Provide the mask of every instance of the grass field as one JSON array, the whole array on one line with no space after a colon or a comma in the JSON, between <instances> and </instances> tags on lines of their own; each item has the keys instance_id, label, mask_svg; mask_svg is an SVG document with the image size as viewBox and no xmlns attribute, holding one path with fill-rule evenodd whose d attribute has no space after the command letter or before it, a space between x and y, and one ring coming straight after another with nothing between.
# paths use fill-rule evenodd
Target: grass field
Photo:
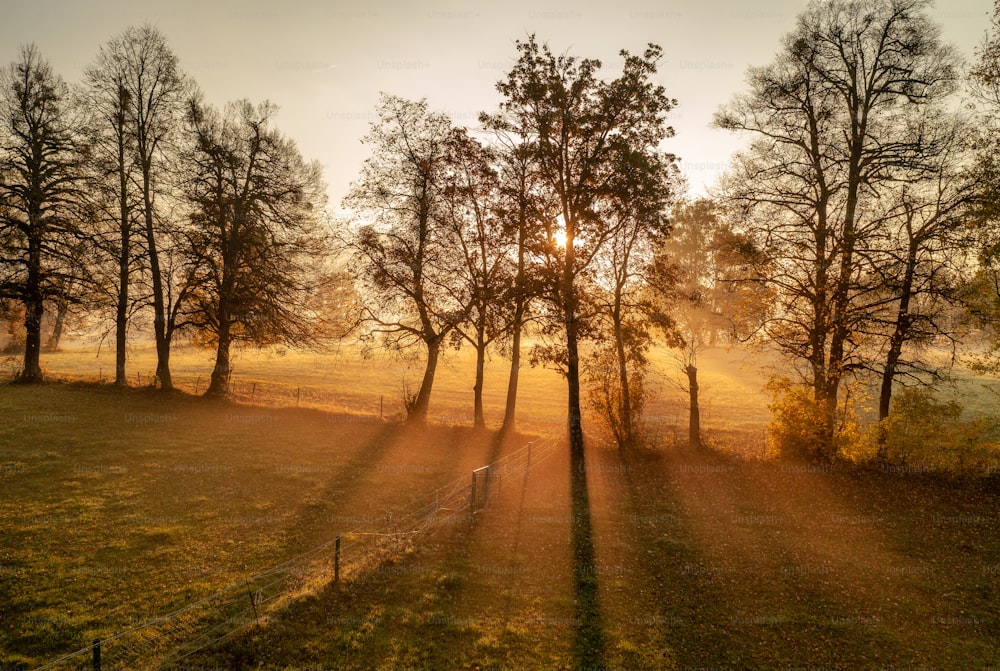
<instances>
[{"instance_id":1,"label":"grass field","mask_svg":"<svg viewBox=\"0 0 1000 671\"><path fill-rule=\"evenodd\" d=\"M346 345L335 352L319 352L248 350L235 355L231 383L236 400L254 404L307 407L370 417L401 418L403 414L402 393L404 383L415 389L423 373L421 361L396 358L381 353L366 359L356 346ZM768 416L765 377L772 360L722 348L710 349L700 365L703 428L720 436L738 435L743 444L749 439L759 444ZM545 367L523 367L520 375L518 424L526 430L547 432L565 426L566 386L560 374ZM472 424L474 358L471 350L447 351L438 370L429 415L433 422L448 424ZM652 433L661 436L686 435L687 396L674 382L684 376L668 350L654 350L649 384L652 394L645 417ZM61 351L44 353L41 363L47 375L60 379L97 381L113 379L114 352L106 347L99 351L96 345L70 342ZM192 394L205 390L212 368L212 351L190 347L175 347L170 360L176 387ZM501 423L507 384L508 363L496 355L488 361L484 396L487 424L496 427ZM147 386L155 369L155 350L150 346L130 348L128 365L130 385ZM19 363L15 356L6 360L5 373L12 379Z\"/></svg>"},{"instance_id":2,"label":"grass field","mask_svg":"<svg viewBox=\"0 0 1000 671\"><path fill-rule=\"evenodd\" d=\"M627 455L603 447L592 430L585 471L571 473L565 449L530 469L508 473L475 523L449 524L399 545L394 553L334 586L326 573L225 639L185 658L175 669L858 669L1000 669L1000 488L995 478L963 480L906 469L851 468L736 459L732 451L754 455L767 416L760 363L719 350L701 364L707 427L719 445L746 449L694 454L672 446L672 432L684 425L683 395L663 383L650 413L660 448ZM348 351L338 356L253 354L238 360L235 379L261 406L79 382L26 387L0 383L0 670L29 668L215 593L345 533L385 530L384 514L521 447L530 435L500 445L493 433L470 430L471 370L463 354L450 357L431 403L434 424L422 430L377 420L379 395L384 416L398 415L398 388L406 364L383 360L363 361ZM521 423L530 432L558 431L564 424L562 381L551 370L526 370ZM70 349L42 359L53 377L96 379L106 360L85 349ZM174 360L180 386L192 391L207 379L211 359L202 351L181 349ZM504 393L503 361L495 361L488 382L489 421L496 426ZM151 367L151 351L136 350L132 370ZM657 353L659 370L671 370L668 355ZM965 377L966 394L982 382Z\"/></svg>"}]
</instances>

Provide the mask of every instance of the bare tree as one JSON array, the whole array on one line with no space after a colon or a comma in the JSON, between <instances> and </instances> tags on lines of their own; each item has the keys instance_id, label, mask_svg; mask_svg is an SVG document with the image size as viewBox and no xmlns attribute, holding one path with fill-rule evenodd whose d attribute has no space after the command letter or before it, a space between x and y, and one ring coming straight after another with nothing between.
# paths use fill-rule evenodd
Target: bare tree
<instances>
[{"instance_id":1,"label":"bare tree","mask_svg":"<svg viewBox=\"0 0 1000 671\"><path fill-rule=\"evenodd\" d=\"M874 327L883 328L886 335L885 353L881 363L879 403L879 420L889 417L894 382L902 375L929 371L928 366L919 364L917 358L905 356L907 347L931 342L938 337L956 338L957 324L948 318L948 307L959 303L970 265L969 252L974 249L973 230L967 225L976 185L969 172L968 160L971 135L968 125L959 119L935 118L919 131L933 137L942 147L933 160L919 173L885 189L881 199L884 220L882 245L875 241L876 248L866 249L866 254L877 263L876 273L887 303L884 317L876 315Z\"/></svg>"},{"instance_id":2,"label":"bare tree","mask_svg":"<svg viewBox=\"0 0 1000 671\"><path fill-rule=\"evenodd\" d=\"M359 281L363 307L362 321L386 346L399 350L422 346L426 352L426 364L418 394L407 400L409 419L419 422L425 421L439 357L451 333L467 316L469 300L467 288L457 277L459 241L446 219L445 192L457 134L446 115L429 112L425 101L415 102L384 94L378 108L379 118L364 141L372 147L372 153L343 203L359 217L345 237L352 273Z\"/></svg>"},{"instance_id":3,"label":"bare tree","mask_svg":"<svg viewBox=\"0 0 1000 671\"><path fill-rule=\"evenodd\" d=\"M131 274L132 219L137 209L150 287L157 357L156 377L161 387L168 390L173 387L169 363L171 338L170 319L172 308L168 296L171 292L170 279L161 257L171 242L171 229L164 200L172 180L170 172L172 143L180 131L185 101L190 95L192 86L179 69L177 57L170 49L164 36L153 26L147 24L140 27L130 27L102 47L97 59L86 75L96 111L104 116L104 131L110 133L112 150L121 152L111 158L118 179L119 223L119 242L117 254L119 270L116 316L116 347L121 347L126 318L123 313L128 309L127 276ZM116 380L120 362L116 359Z\"/></svg>"},{"instance_id":4,"label":"bare tree","mask_svg":"<svg viewBox=\"0 0 1000 671\"><path fill-rule=\"evenodd\" d=\"M24 305L25 350L20 382L41 382L43 377L40 361L42 320L46 301L50 299L71 299L63 289L68 286L70 274L78 276L82 269L74 265L74 250L85 236L80 221L81 146L70 111L68 87L41 56L34 45L22 48L18 59L0 71L0 242L0 296L17 299Z\"/></svg>"},{"instance_id":5,"label":"bare tree","mask_svg":"<svg viewBox=\"0 0 1000 671\"><path fill-rule=\"evenodd\" d=\"M114 304L115 354L115 385L127 386L126 353L129 321L138 303L131 292L134 274L140 267L143 251L140 239L139 218L142 211L142 203L137 185L138 176L138 159L133 121L130 79L133 75L126 57L126 44L129 39L138 39L138 34L132 33L132 37L123 36L101 48L95 61L86 69L78 103L86 118L85 129L92 148L90 167L93 177L90 196L99 221L106 222L109 230L97 240L115 265L106 284L110 301Z\"/></svg>"},{"instance_id":6,"label":"bare tree","mask_svg":"<svg viewBox=\"0 0 1000 671\"><path fill-rule=\"evenodd\" d=\"M189 119L194 137L186 171L185 194L192 207L190 226L186 231L192 276L182 303L187 323L209 335L216 345L216 359L206 396L224 396L229 393L230 351L233 343L304 345L314 341L319 324L315 314L306 308L320 278L315 265L327 248L322 223L325 198L319 165L305 162L294 144L270 125L277 108L266 102L256 106L244 100L227 106L223 114L194 102L190 106Z\"/></svg>"},{"instance_id":7,"label":"bare tree","mask_svg":"<svg viewBox=\"0 0 1000 671\"><path fill-rule=\"evenodd\" d=\"M724 190L731 205L743 210L746 224L773 261L772 286L779 304L767 332L787 355L804 363L815 402L824 409L825 424L818 452L828 458L833 447L839 394L844 377L867 366L858 326L869 318L878 288L866 281L864 241L877 234L878 222L868 214L882 186L892 182L902 170L913 170L934 151L920 136L911 134L908 120L954 92L956 85L957 60L953 50L940 42L940 29L926 16L926 0L831 0L812 4L800 15L773 65L749 70L750 89L716 114L717 126L753 135L751 147L737 156Z\"/></svg>"}]
</instances>

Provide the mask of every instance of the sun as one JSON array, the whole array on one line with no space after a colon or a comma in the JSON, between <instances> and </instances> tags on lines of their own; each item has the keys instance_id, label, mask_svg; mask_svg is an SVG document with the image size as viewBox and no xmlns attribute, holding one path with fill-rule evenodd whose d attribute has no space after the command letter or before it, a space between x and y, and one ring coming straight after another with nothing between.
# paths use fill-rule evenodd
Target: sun
<instances>
[{"instance_id":1,"label":"sun","mask_svg":"<svg viewBox=\"0 0 1000 671\"><path fill-rule=\"evenodd\" d=\"M555 226L552 232L551 239L559 248L565 249L567 246L567 236L564 215L558 215L555 220Z\"/></svg>"}]
</instances>

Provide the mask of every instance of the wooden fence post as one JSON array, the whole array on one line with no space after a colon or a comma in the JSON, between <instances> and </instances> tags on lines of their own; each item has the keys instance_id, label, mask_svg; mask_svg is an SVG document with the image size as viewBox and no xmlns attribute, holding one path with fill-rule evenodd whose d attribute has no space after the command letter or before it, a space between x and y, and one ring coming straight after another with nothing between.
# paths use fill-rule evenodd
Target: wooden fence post
<instances>
[{"instance_id":1,"label":"wooden fence post","mask_svg":"<svg viewBox=\"0 0 1000 671\"><path fill-rule=\"evenodd\" d=\"M338 535L335 539L334 570L334 580L335 584L339 584L340 574L341 539Z\"/></svg>"},{"instance_id":2,"label":"wooden fence post","mask_svg":"<svg viewBox=\"0 0 1000 671\"><path fill-rule=\"evenodd\" d=\"M92 665L93 671L101 671L101 641L99 638L93 640L92 647Z\"/></svg>"}]
</instances>

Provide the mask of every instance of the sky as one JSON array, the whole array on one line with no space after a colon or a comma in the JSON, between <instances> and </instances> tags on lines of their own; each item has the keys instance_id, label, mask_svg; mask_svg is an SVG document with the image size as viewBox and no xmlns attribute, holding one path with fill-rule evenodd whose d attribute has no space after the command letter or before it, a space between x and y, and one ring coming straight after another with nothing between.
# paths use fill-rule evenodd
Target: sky
<instances>
[{"instance_id":1,"label":"sky","mask_svg":"<svg viewBox=\"0 0 1000 671\"><path fill-rule=\"evenodd\" d=\"M280 107L275 126L296 142L304 157L322 163L332 209L336 209L369 152L361 142L370 127L381 91L413 99L426 98L431 109L448 112L456 123L475 127L479 112L494 110L500 99L495 87L515 59L515 41L534 34L558 53L602 59L608 79L620 72L620 49L640 54L650 41L664 48L657 79L679 103L669 118L676 133L662 148L677 155L693 196L711 187L745 138L711 127L712 113L745 88L746 68L770 63L808 0L630 0L555 2L550 0L489 2L434 0L287 0L283 2L255 0L0 0L0 64L15 60L20 45L34 42L66 82L77 82L102 45L128 27L148 22L162 30L184 69L198 83L208 101L218 105L245 97L256 103L267 98ZM942 28L942 36L970 60L983 37L992 11L992 0L940 0L931 12Z\"/></svg>"}]
</instances>

